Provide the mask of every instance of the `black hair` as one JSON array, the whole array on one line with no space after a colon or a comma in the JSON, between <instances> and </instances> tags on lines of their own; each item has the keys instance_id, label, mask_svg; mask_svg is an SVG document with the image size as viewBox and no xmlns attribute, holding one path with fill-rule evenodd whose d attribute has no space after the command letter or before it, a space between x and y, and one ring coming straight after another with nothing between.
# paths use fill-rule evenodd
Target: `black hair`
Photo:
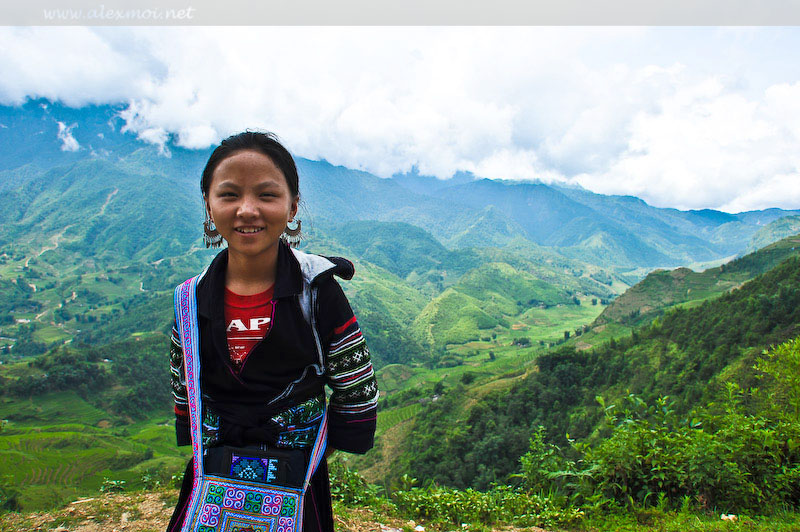
<instances>
[{"instance_id":1,"label":"black hair","mask_svg":"<svg viewBox=\"0 0 800 532\"><path fill-rule=\"evenodd\" d=\"M277 140L277 136L272 133L247 131L230 136L223 140L210 156L203 171L201 181L201 188L203 195L207 197L214 172L220 163L225 159L241 151L250 150L259 152L269 157L272 161L283 173L290 191L294 197L299 197L299 179L296 165L289 151Z\"/></svg>"}]
</instances>

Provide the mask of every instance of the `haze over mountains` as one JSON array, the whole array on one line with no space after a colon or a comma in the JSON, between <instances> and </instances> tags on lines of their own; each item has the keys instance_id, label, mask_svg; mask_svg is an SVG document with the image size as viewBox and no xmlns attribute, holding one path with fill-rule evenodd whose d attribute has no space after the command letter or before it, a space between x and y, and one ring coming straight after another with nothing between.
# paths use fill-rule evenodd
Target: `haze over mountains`
<instances>
[{"instance_id":1,"label":"haze over mountains","mask_svg":"<svg viewBox=\"0 0 800 532\"><path fill-rule=\"evenodd\" d=\"M388 180L321 161L298 159L302 193L306 207L307 226L327 230L340 223L362 220L403 222L422 228L449 249L496 246L525 242L532 250L544 245L564 257L599 265L621 273L638 269L639 275L648 269L711 262L736 255L747 249L754 235L775 220L800 212L775 209L734 214L710 210L684 211L651 207L635 197L598 195L585 190L534 183L474 179L464 173L444 181L414 174L400 175ZM150 226L169 229L170 237L186 246L198 239L188 228L199 223L201 212L197 178L210 150L189 151L166 144L160 149L123 132L124 120L118 116L123 107L102 106L73 109L41 100L28 102L22 108L0 107L0 190L4 191L2 222L14 224L23 219L30 220L41 200L38 195L57 185L64 194L59 199L71 198L70 185L98 198L77 203L87 205L119 188L108 204L111 213L116 208L121 211L118 231L133 230L148 221L143 208L159 218ZM34 222L53 232L64 220L43 221L37 215ZM58 216L56 204L47 204L48 216ZM17 228L17 237L25 236L27 223ZM86 177L96 181L80 183Z\"/></svg>"}]
</instances>

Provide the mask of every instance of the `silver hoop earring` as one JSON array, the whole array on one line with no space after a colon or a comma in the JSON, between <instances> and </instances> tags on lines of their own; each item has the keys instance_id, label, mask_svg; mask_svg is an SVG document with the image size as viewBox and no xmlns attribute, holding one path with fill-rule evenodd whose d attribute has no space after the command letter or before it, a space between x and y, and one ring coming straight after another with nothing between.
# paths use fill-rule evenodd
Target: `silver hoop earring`
<instances>
[{"instance_id":1,"label":"silver hoop earring","mask_svg":"<svg viewBox=\"0 0 800 532\"><path fill-rule=\"evenodd\" d=\"M206 213L206 218L203 224L203 240L207 248L219 248L222 244L223 238L208 215Z\"/></svg>"},{"instance_id":2,"label":"silver hoop earring","mask_svg":"<svg viewBox=\"0 0 800 532\"><path fill-rule=\"evenodd\" d=\"M300 219L290 220L281 236L281 238L291 247L296 247L299 243L302 237L301 228L301 223ZM293 222L296 224L294 227L290 227Z\"/></svg>"}]
</instances>

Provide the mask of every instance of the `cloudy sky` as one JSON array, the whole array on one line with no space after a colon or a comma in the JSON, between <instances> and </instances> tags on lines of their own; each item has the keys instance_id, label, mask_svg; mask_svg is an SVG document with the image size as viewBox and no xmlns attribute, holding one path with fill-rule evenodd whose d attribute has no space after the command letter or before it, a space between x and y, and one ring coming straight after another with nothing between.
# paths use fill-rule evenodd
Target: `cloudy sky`
<instances>
[{"instance_id":1,"label":"cloudy sky","mask_svg":"<svg viewBox=\"0 0 800 532\"><path fill-rule=\"evenodd\" d=\"M460 170L495 179L530 179L577 184L598 193L635 195L656 206L721 209L731 212L772 207L800 209L800 28L466 27L314 27L158 28L0 27L0 105L18 105L30 98L46 97L73 106L125 102L128 128L153 143L171 142L190 148L204 148L245 127L275 130L296 155L365 170L383 177L413 169L445 179Z\"/></svg>"}]
</instances>

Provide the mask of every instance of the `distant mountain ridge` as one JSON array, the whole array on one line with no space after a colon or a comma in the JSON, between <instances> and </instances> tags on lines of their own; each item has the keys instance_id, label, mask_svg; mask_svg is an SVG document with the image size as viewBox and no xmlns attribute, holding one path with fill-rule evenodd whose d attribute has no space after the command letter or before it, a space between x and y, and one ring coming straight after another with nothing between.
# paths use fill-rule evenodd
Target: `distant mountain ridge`
<instances>
[{"instance_id":1,"label":"distant mountain ridge","mask_svg":"<svg viewBox=\"0 0 800 532\"><path fill-rule=\"evenodd\" d=\"M364 220L403 222L423 228L449 248L503 246L520 237L571 258L621 270L652 269L713 261L743 252L753 237L763 226L788 215L800 215L800 210L789 211L777 209L731 214L711 210L685 211L652 207L636 197L606 196L575 188L534 183L478 179L464 172L447 181L409 173L386 179L320 161L298 158L302 192L307 206L309 225ZM37 171L24 165L32 164L43 170L93 157L166 176L184 193L197 194L199 173L210 150L187 150L167 144L164 153L122 131L121 106L97 106L75 109L38 99L19 107L0 107L0 171L0 189L17 187ZM59 138L59 122L66 125L79 147L78 152L63 151L64 140ZM196 209L188 215L199 221L201 211Z\"/></svg>"}]
</instances>

